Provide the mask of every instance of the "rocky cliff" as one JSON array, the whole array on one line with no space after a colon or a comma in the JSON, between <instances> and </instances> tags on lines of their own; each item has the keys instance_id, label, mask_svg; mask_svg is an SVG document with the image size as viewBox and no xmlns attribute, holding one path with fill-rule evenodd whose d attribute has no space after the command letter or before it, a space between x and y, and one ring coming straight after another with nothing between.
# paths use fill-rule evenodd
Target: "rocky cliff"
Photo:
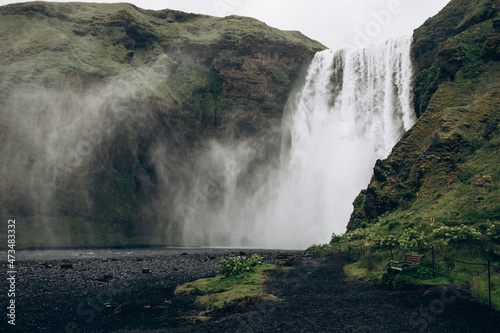
<instances>
[{"instance_id":1,"label":"rocky cliff","mask_svg":"<svg viewBox=\"0 0 500 333\"><path fill-rule=\"evenodd\" d=\"M412 59L415 67L414 102L418 120L414 127L401 139L387 159L377 161L368 189L362 191L354 202L354 209L347 230L365 227L384 214L397 219L420 221L434 219L451 223L464 223L487 219L500 220L500 147L499 125L500 119L500 19L499 14L500 0L452 0L443 10L415 30L412 48Z\"/></svg>"},{"instance_id":2,"label":"rocky cliff","mask_svg":"<svg viewBox=\"0 0 500 333\"><path fill-rule=\"evenodd\" d=\"M59 245L116 243L127 237L136 242L143 236L151 242L165 241L165 228L176 223L172 208L175 199L196 170L193 164L211 138L236 141L249 137L266 138L265 143L254 156L254 166L269 163L279 146L279 126L283 107L294 84L315 53L325 47L297 32L274 29L254 19L234 16L220 18L185 13L173 10L149 11L126 4L58 3L32 2L0 7L0 150L3 158L0 164L0 198L2 215L22 220L23 246L48 245L48 239Z\"/></svg>"}]
</instances>

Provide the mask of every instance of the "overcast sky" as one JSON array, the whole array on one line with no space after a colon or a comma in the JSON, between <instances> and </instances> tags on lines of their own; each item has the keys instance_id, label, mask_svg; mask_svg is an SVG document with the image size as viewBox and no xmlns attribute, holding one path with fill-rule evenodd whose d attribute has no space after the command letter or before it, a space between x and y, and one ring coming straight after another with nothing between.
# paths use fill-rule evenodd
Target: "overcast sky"
<instances>
[{"instance_id":1,"label":"overcast sky","mask_svg":"<svg viewBox=\"0 0 500 333\"><path fill-rule=\"evenodd\" d=\"M360 47L379 43L391 37L409 35L428 18L437 14L450 0L302 0L167 0L119 1L115 0L93 1L78 0L81 2L129 2L146 9L174 9L188 12L199 13L217 16L225 16L233 14L256 18L274 27L286 30L298 30L309 37L319 41L329 48L350 47ZM0 0L0 5L14 3L19 1Z\"/></svg>"}]
</instances>

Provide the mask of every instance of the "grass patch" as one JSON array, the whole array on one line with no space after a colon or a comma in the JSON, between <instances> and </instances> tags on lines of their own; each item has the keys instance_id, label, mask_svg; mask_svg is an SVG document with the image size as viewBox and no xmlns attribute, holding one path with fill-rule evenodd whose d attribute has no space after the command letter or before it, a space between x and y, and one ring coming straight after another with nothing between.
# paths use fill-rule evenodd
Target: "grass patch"
<instances>
[{"instance_id":1,"label":"grass patch","mask_svg":"<svg viewBox=\"0 0 500 333\"><path fill-rule=\"evenodd\" d=\"M373 282L378 282L383 280L383 277L387 267L387 263L391 260L390 253L381 251L375 251L368 255L361 255L353 253L357 258L357 261L344 267L345 273L353 279L366 281Z\"/></svg>"},{"instance_id":2,"label":"grass patch","mask_svg":"<svg viewBox=\"0 0 500 333\"><path fill-rule=\"evenodd\" d=\"M255 267L252 271L230 276L224 276L218 275L214 277L201 279L179 285L174 292L177 295L192 295L196 296L195 304L200 307L205 309L205 311L189 319L198 320L200 316L206 319L211 311L219 311L242 304L260 300L278 300L275 296L268 294L264 292L265 272L272 270L281 270L288 269L282 267L270 264L262 264Z\"/></svg>"},{"instance_id":3,"label":"grass patch","mask_svg":"<svg viewBox=\"0 0 500 333\"><path fill-rule=\"evenodd\" d=\"M468 285L473 298L484 304L489 304L488 289L488 273L486 264L489 259L492 265L491 279L492 309L500 312L500 279L496 267L500 267L500 245L499 236L500 224L485 221L451 226L446 226L439 222L432 223L422 222L401 223L394 227L390 219L383 218L368 228L355 230L340 236L334 235L332 244L311 246L308 250L308 255L329 255L340 251L349 257L350 263L344 267L345 273L353 279L381 283L388 283L397 289L415 288L424 285L446 285L451 284ZM387 266L391 260L402 261L406 254L415 254L424 255L421 263L405 269L397 275L388 275ZM434 263L433 258L432 248L434 248Z\"/></svg>"}]
</instances>

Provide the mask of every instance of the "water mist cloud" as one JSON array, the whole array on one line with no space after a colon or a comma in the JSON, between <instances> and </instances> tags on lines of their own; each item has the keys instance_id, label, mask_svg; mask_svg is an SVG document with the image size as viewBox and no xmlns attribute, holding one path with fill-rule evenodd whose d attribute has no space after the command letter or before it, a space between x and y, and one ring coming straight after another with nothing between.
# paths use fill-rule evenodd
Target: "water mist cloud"
<instances>
[{"instance_id":1,"label":"water mist cloud","mask_svg":"<svg viewBox=\"0 0 500 333\"><path fill-rule=\"evenodd\" d=\"M15 193L12 199L25 207L14 208L19 213L32 216L50 217L73 212L61 212L61 207L56 201L72 200L74 205L78 207L80 213L86 215L92 208L92 201L89 194L92 188L93 175L109 165L109 161L103 161L102 158L110 148L106 145L117 135L139 136L140 130L145 130L150 123L153 115L148 105L142 105L143 101L154 98L158 89L168 81L170 60L165 54L149 66L134 69L130 68L105 82L98 78L94 79L90 87L83 87L79 77L70 73L57 85L46 86L40 83L21 83L10 91L2 116L6 121L5 140L1 148L2 160L0 169L6 193L1 194L6 198L10 196L7 192ZM47 222L46 229L53 228L51 224Z\"/></svg>"}]
</instances>

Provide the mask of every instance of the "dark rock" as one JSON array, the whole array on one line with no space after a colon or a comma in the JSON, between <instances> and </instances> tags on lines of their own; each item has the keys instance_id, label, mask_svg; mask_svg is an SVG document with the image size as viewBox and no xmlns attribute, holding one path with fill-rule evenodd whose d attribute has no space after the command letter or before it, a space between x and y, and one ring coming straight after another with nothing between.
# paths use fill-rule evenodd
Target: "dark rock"
<instances>
[{"instance_id":1,"label":"dark rock","mask_svg":"<svg viewBox=\"0 0 500 333\"><path fill-rule=\"evenodd\" d=\"M94 280L105 282L108 282L114 278L113 275L110 274L106 274L98 277L95 277Z\"/></svg>"},{"instance_id":2,"label":"dark rock","mask_svg":"<svg viewBox=\"0 0 500 333\"><path fill-rule=\"evenodd\" d=\"M456 48L451 48L447 49L443 49L438 53L438 57L439 65L443 71L447 72L450 78L454 78L455 75L461 67L465 56L464 52L460 49Z\"/></svg>"},{"instance_id":3,"label":"dark rock","mask_svg":"<svg viewBox=\"0 0 500 333\"><path fill-rule=\"evenodd\" d=\"M150 269L142 269L142 273L145 274L150 274L151 273Z\"/></svg>"},{"instance_id":4,"label":"dark rock","mask_svg":"<svg viewBox=\"0 0 500 333\"><path fill-rule=\"evenodd\" d=\"M483 57L485 61L499 61L500 59L500 38L498 34L491 35L488 37L484 45L484 53Z\"/></svg>"},{"instance_id":5,"label":"dark rock","mask_svg":"<svg viewBox=\"0 0 500 333\"><path fill-rule=\"evenodd\" d=\"M73 264L69 263L61 263L60 266L62 269L69 269L73 268Z\"/></svg>"},{"instance_id":6,"label":"dark rock","mask_svg":"<svg viewBox=\"0 0 500 333\"><path fill-rule=\"evenodd\" d=\"M167 22L172 23L176 21L176 17L174 13L175 12L169 12L167 15L167 19L166 17Z\"/></svg>"}]
</instances>

